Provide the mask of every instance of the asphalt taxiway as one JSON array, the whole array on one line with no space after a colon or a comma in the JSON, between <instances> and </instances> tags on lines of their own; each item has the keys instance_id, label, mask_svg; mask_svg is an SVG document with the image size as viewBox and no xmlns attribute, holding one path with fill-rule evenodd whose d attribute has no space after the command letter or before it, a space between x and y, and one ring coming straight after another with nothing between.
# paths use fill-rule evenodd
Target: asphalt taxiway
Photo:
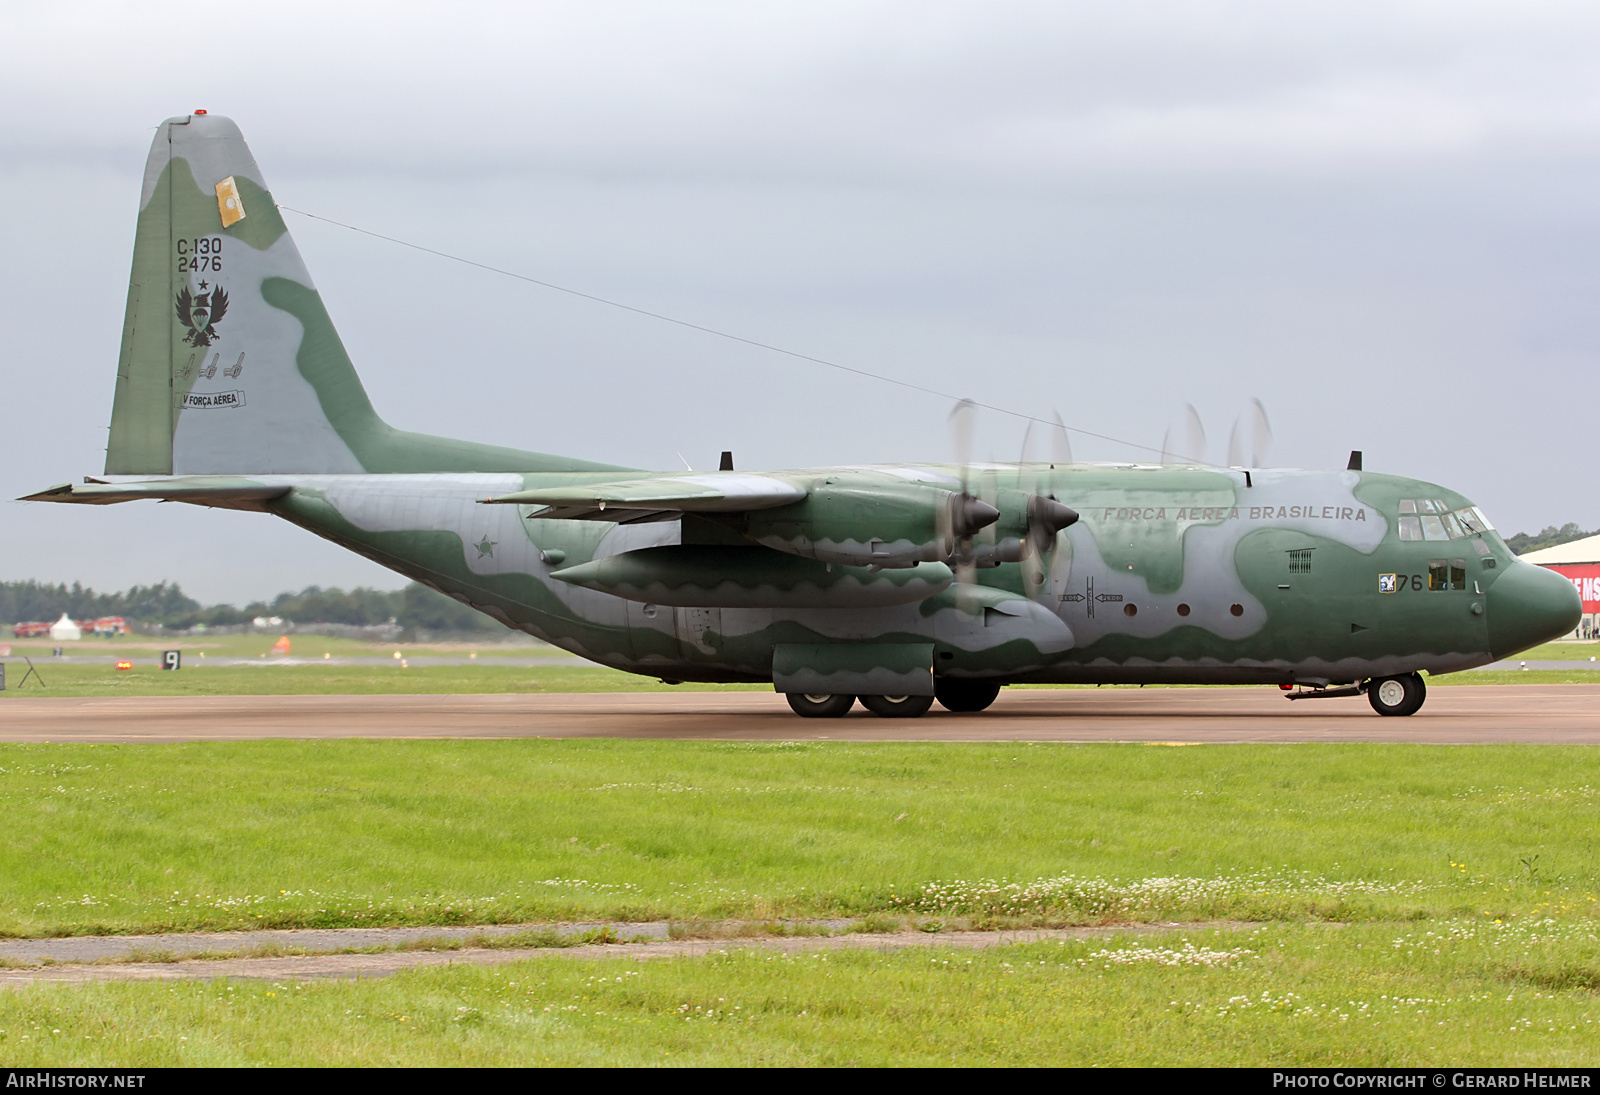
<instances>
[{"instance_id":1,"label":"asphalt taxiway","mask_svg":"<svg viewBox=\"0 0 1600 1095\"><path fill-rule=\"evenodd\" d=\"M1271 688L1130 688L1006 689L987 713L954 715L937 706L922 719L882 719L857 708L844 719L808 720L793 715L781 695L759 692L721 692L449 695L312 695L213 697L62 698L9 696L0 701L0 742L156 742L361 738L434 739L511 738L606 738L714 740L1177 742L1187 743L1293 742L1533 743L1600 744L1600 690L1590 685L1441 685L1430 690L1424 709L1409 718L1383 718L1362 697L1287 701Z\"/></svg>"}]
</instances>

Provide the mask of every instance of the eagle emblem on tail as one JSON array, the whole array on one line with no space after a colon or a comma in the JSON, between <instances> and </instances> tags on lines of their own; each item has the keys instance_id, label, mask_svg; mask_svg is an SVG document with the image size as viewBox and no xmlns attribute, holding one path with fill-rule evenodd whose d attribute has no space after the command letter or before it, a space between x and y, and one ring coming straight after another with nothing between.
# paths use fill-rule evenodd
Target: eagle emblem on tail
<instances>
[{"instance_id":1,"label":"eagle emblem on tail","mask_svg":"<svg viewBox=\"0 0 1600 1095\"><path fill-rule=\"evenodd\" d=\"M176 311L178 320L189 330L183 341L194 347L206 347L211 345L217 336L216 325L225 316L228 305L228 296L220 285L213 288L209 294L205 292L206 283L202 281L198 295L192 296L187 286L181 288L176 297Z\"/></svg>"}]
</instances>

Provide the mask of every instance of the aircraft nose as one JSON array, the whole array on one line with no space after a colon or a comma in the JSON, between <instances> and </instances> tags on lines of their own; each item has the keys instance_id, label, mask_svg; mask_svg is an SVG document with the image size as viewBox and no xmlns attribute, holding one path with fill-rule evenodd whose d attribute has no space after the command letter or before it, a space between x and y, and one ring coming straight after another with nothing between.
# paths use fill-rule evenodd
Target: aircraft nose
<instances>
[{"instance_id":1,"label":"aircraft nose","mask_svg":"<svg viewBox=\"0 0 1600 1095\"><path fill-rule=\"evenodd\" d=\"M1572 631L1577 627L1582 615L1582 600L1569 579L1553 571L1527 563L1515 563L1492 584L1487 596L1487 620L1491 652L1496 658L1504 658Z\"/></svg>"}]
</instances>

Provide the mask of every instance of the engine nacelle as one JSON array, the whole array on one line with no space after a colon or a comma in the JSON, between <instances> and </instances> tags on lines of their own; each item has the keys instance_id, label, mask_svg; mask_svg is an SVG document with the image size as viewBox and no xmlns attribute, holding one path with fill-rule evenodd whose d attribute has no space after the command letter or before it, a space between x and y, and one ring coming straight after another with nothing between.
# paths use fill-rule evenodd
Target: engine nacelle
<instances>
[{"instance_id":1,"label":"engine nacelle","mask_svg":"<svg viewBox=\"0 0 1600 1095\"><path fill-rule=\"evenodd\" d=\"M740 531L752 541L778 551L836 565L899 569L925 563L985 567L1017 562L1048 547L1057 532L1077 520L1076 512L1054 500L1014 489L998 489L988 499L931 485L911 483L839 488L826 481L812 488L805 499L784 507L748 513Z\"/></svg>"},{"instance_id":2,"label":"engine nacelle","mask_svg":"<svg viewBox=\"0 0 1600 1095\"><path fill-rule=\"evenodd\" d=\"M767 548L831 564L891 568L913 567L922 562L949 562L957 552L960 542L1001 517L1000 510L982 500L947 489L913 483L836 488L827 480L813 488L804 500L788 506L748 513L742 533Z\"/></svg>"}]
</instances>

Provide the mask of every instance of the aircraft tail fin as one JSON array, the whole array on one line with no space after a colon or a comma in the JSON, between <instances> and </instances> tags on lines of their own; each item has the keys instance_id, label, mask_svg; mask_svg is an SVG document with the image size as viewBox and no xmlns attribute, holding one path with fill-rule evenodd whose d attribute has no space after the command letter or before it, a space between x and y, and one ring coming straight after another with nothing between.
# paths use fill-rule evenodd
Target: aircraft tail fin
<instances>
[{"instance_id":1,"label":"aircraft tail fin","mask_svg":"<svg viewBox=\"0 0 1600 1095\"><path fill-rule=\"evenodd\" d=\"M168 119L158 128L145 171L105 469L108 475L614 470L603 465L395 430L376 414L238 127L228 118L200 113Z\"/></svg>"}]
</instances>

